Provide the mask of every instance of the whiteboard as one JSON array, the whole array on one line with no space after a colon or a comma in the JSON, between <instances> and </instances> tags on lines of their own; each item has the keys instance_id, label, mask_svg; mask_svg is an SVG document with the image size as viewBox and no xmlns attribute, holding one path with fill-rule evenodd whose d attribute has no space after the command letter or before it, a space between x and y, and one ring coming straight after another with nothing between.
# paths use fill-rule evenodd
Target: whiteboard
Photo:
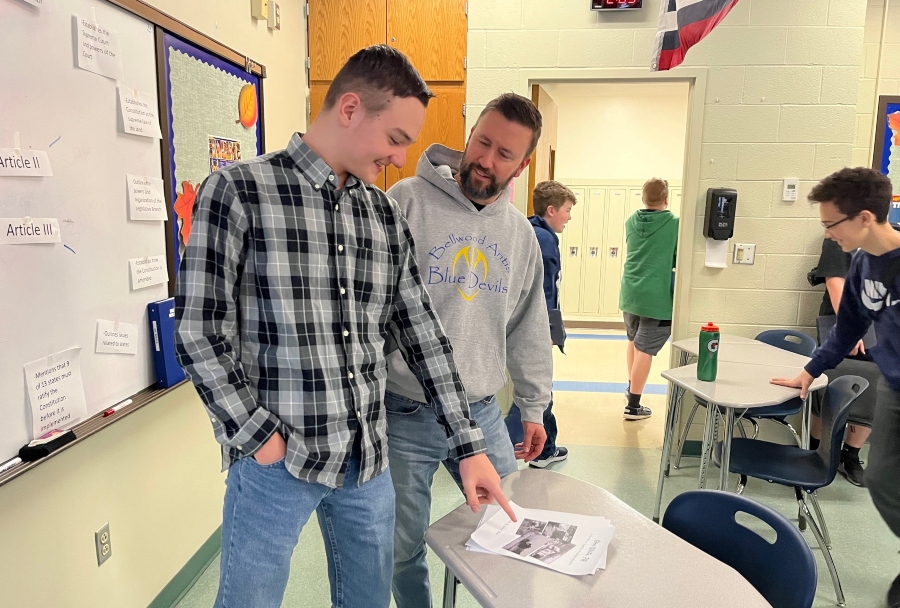
<instances>
[{"instance_id":1,"label":"whiteboard","mask_svg":"<svg viewBox=\"0 0 900 608\"><path fill-rule=\"evenodd\" d=\"M31 438L31 419L23 366L30 362L73 347L80 347L87 418L155 383L146 307L149 302L165 298L169 290L165 284L132 291L128 259L167 254L164 222L129 221L125 174L162 177L160 140L120 133L116 81L76 67L73 13L90 20L93 9L97 22L118 33L124 84L158 99L154 29L151 24L105 2L77 0L43 0L43 8L36 8L21 0L0 0L0 134L0 147L12 148L15 131L19 133L22 150L32 148L48 152L54 176L41 178L0 177L0 217L58 218L63 243L0 246L0 409L0 462L11 457ZM98 319L131 323L139 328L137 355L95 354Z\"/></svg>"}]
</instances>

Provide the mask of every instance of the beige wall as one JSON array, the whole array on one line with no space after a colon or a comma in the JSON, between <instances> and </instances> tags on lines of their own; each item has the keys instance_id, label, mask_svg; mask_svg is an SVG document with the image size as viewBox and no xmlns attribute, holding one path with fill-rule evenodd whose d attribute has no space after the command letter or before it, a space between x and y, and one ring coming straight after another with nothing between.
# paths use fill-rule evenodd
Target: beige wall
<instances>
[{"instance_id":1,"label":"beige wall","mask_svg":"<svg viewBox=\"0 0 900 608\"><path fill-rule=\"evenodd\" d=\"M249 2L245 0L143 0L148 4L187 24L206 35L247 56L266 67L267 77L264 82L266 144L269 151L284 148L293 133L306 128L307 80L305 64L307 56L306 21L303 15L303 2L292 0L280 3L282 30L271 32L264 21L256 21L251 17Z\"/></svg>"},{"instance_id":2,"label":"beige wall","mask_svg":"<svg viewBox=\"0 0 900 608\"><path fill-rule=\"evenodd\" d=\"M695 201L685 201L685 209L701 210L701 198L709 186L734 186L740 191L735 241L758 244L756 265L714 270L703 268L704 245L699 221L686 221L682 245L694 249L690 276L680 278L682 310L689 311L678 332L694 332L704 321L715 320L726 331L752 335L766 326L811 328L821 294L805 284L805 273L815 264L823 235L815 211L804 198L816 180L851 162L856 132L857 94L864 53L865 0L742 0L716 30L689 52L686 65L704 68L708 77L700 140L700 187ZM558 71L560 79L607 68L633 68L646 75L657 24L660 0L649 0L641 12L609 15L591 12L583 0L536 1L532 0L469 0L468 97L470 122L489 99L508 89L527 95L521 74L531 70ZM802 179L801 200L791 205L781 203L781 180L787 176Z\"/></svg>"},{"instance_id":3,"label":"beige wall","mask_svg":"<svg viewBox=\"0 0 900 608\"><path fill-rule=\"evenodd\" d=\"M0 585L2 606L146 607L220 524L224 488L220 454L208 420L192 386L183 386L0 488ZM283 147L292 133L305 127L305 23L300 2L282 3L282 30L274 34L252 20L247 0L156 0L149 3L266 66L268 75L265 85L266 134L269 150ZM109 521L114 555L100 568L96 563L93 532Z\"/></svg>"},{"instance_id":4,"label":"beige wall","mask_svg":"<svg viewBox=\"0 0 900 608\"><path fill-rule=\"evenodd\" d=\"M617 83L613 84L552 84L546 86L557 101L559 116L557 175L569 180L589 179L642 180L655 176L673 181L682 179L683 170L689 87L687 83L643 83L635 84Z\"/></svg>"}]
</instances>

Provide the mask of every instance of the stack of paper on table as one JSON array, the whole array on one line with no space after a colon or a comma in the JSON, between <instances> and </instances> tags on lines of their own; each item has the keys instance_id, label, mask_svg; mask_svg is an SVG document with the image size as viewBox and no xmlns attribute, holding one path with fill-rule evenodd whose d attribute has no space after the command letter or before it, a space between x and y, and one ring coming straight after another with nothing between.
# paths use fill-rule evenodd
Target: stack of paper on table
<instances>
[{"instance_id":1,"label":"stack of paper on table","mask_svg":"<svg viewBox=\"0 0 900 608\"><path fill-rule=\"evenodd\" d=\"M510 502L518 522L512 522L506 513L497 505L489 505L480 523L466 544L468 550L505 556L517 559L570 575L583 575L594 574L600 568L605 569L608 549L616 531L610 520L597 516L590 516L543 510L527 509Z\"/></svg>"}]
</instances>

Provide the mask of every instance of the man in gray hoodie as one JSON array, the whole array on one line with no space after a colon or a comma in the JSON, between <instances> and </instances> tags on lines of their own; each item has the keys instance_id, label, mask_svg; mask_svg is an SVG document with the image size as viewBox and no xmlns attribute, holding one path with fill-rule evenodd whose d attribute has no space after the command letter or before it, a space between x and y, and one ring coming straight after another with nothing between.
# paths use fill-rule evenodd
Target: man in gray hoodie
<instances>
[{"instance_id":1,"label":"man in gray hoodie","mask_svg":"<svg viewBox=\"0 0 900 608\"><path fill-rule=\"evenodd\" d=\"M504 94L487 105L471 132L464 154L436 144L429 147L418 162L417 176L400 181L387 193L398 203L407 220L415 242L414 253L433 306L450 341L470 405L471 416L483 430L489 457L501 478L517 470L516 458L532 460L541 453L546 436L541 417L550 399L552 379L552 350L544 292L541 250L531 224L509 201L508 183L525 169L541 133L541 115L529 99L513 94ZM396 514L393 593L398 608L432 607L424 538L430 518L432 478L441 462L462 488L458 463L451 458L447 437L421 387L399 351L389 355L385 403L388 414L389 457L396 494ZM507 384L507 369L514 384L515 400L522 412L524 442L513 447L494 394Z\"/></svg>"}]
</instances>

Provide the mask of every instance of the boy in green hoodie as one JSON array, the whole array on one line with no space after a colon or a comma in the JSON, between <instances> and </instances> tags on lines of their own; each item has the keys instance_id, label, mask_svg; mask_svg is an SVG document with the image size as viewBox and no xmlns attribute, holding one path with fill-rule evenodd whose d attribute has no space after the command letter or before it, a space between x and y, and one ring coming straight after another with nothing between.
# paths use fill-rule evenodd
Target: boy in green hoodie
<instances>
[{"instance_id":1,"label":"boy in green hoodie","mask_svg":"<svg viewBox=\"0 0 900 608\"><path fill-rule=\"evenodd\" d=\"M673 291L672 273L677 252L678 218L668 210L668 188L666 180L651 178L643 185L642 200L645 208L637 211L627 220L625 228L627 253L621 285L619 307L623 311L628 341L627 366L629 380L624 415L625 420L642 420L650 417L653 411L639 402L649 375L652 359L660 350L671 334Z\"/></svg>"}]
</instances>

